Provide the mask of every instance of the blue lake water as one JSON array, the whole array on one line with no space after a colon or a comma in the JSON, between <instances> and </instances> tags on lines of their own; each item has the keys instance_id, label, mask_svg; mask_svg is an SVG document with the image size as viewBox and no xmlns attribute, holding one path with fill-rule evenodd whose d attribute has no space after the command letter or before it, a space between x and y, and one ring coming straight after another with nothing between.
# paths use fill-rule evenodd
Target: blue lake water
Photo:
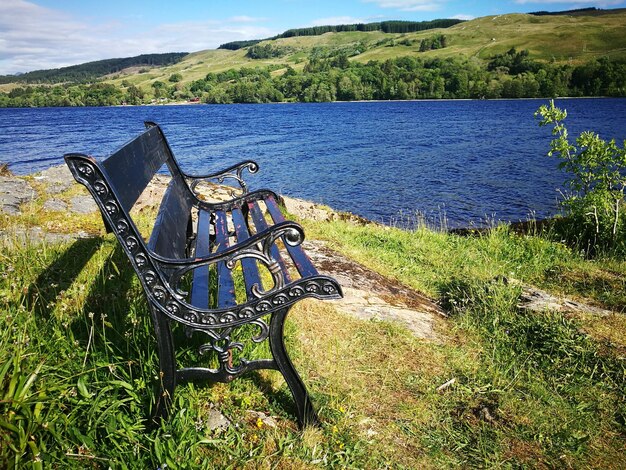
<instances>
[{"instance_id":1,"label":"blue lake water","mask_svg":"<svg viewBox=\"0 0 626 470\"><path fill-rule=\"evenodd\" d=\"M532 213L538 218L554 215L557 210L558 188L562 187L564 176L556 169L557 161L546 156L551 137L549 128L540 128L532 114L548 100L505 100L501 101L442 101L237 105L151 106L144 107L0 109L0 162L8 162L16 174L27 174L62 162L63 153L78 152L104 157L142 130L144 119L161 124L181 165L190 172L210 172L245 159L254 159L260 164L261 172L249 178L252 188L268 187L280 193L317 201L385 223L399 223L419 211L434 219L445 213L449 226L462 226L491 219L513 221L525 219ZM568 110L567 127L574 137L587 128L606 138L614 138L621 144L626 137L626 99L557 99L557 105Z\"/></svg>"}]
</instances>

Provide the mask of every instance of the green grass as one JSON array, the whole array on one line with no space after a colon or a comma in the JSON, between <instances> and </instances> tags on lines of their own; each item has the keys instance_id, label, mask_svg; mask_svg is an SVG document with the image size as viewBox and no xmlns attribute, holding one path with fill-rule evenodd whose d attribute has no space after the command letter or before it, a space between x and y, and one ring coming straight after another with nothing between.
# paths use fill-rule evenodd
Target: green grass
<instances>
[{"instance_id":1,"label":"green grass","mask_svg":"<svg viewBox=\"0 0 626 470\"><path fill-rule=\"evenodd\" d=\"M332 302L301 301L292 311L286 330L287 346L313 397L323 423L320 429L297 430L290 394L278 372L256 372L227 385L185 384L177 388L171 419L154 428L147 419L154 399L158 363L147 308L139 282L112 236L102 236L58 245L6 246L0 254L0 468L158 468L312 468L469 468L480 467L619 468L626 443L626 413L625 380L626 322L623 312L607 317L524 312L517 307L520 285L502 280L513 278L615 310L623 310L626 264L618 259L588 261L565 246L540 237L517 235L502 227L474 237L461 237L422 228L413 231L338 222L306 222L307 236L329 240L338 250L389 277L436 297L452 316L435 322L438 341L419 340L401 327L386 322L357 320L338 311ZM214 406L234 423L225 431L210 431L206 419ZM25 216L5 219L4 226L33 224L36 216L27 211ZM202 360L192 346L177 355L186 365ZM267 355L265 344L242 351L248 358ZM272 428L249 411L273 416L277 425ZM438 393L437 388L453 378L454 384Z\"/></svg>"}]
</instances>

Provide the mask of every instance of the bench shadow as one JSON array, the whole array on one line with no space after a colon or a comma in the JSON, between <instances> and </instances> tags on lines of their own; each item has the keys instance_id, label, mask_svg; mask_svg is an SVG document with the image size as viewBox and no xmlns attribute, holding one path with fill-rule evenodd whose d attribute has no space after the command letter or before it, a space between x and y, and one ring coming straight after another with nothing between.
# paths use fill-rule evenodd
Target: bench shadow
<instances>
[{"instance_id":1,"label":"bench shadow","mask_svg":"<svg viewBox=\"0 0 626 470\"><path fill-rule=\"evenodd\" d=\"M102 332L104 322L106 325L106 339L96 336L94 343L94 348L104 348L111 347L122 356L128 356L129 362L137 357L130 357L136 348L128 348L128 339L125 335L128 329L128 315L131 310L132 296L128 294L133 288L133 284L135 273L129 264L128 259L119 243L115 243L114 249L104 262L98 273L90 282L90 288L82 308L82 321L76 321L71 325L76 339L82 342L89 342L90 327L94 322ZM143 296L142 291L137 294ZM148 315L147 308L144 315ZM148 342L152 338L147 338Z\"/></svg>"},{"instance_id":2,"label":"bench shadow","mask_svg":"<svg viewBox=\"0 0 626 470\"><path fill-rule=\"evenodd\" d=\"M84 302L75 315L66 320L75 340L85 348L89 340L90 328L92 321L89 317L92 313L95 321L106 318L107 326L106 341L122 353L132 349L127 347L128 340L124 335L131 300L128 292L132 288L134 272L128 263L127 258L119 244L115 242L115 247L94 276L90 279L85 287L87 291ZM52 317L59 302L78 278L81 272L89 263L105 241L101 236L76 240L37 276L35 281L29 285L26 297L27 307L39 318L47 320ZM108 347L101 342L94 341L93 348Z\"/></svg>"},{"instance_id":3,"label":"bench shadow","mask_svg":"<svg viewBox=\"0 0 626 470\"><path fill-rule=\"evenodd\" d=\"M130 363L139 364L150 352L139 350L146 349L156 352L156 341L153 336L151 320L147 305L137 312L140 322L143 326L138 333L143 340L143 344L130 348L127 334L129 327L128 315L132 308L133 296L131 292L135 275L121 246L115 242L115 247L93 278L89 280L88 292L79 313L71 321L70 328L74 339L78 341L81 348L86 349L89 343L94 353L103 353L107 348ZM105 241L103 237L77 239L68 248L40 273L36 280L28 286L27 305L36 316L47 320L52 316L58 301L77 279L82 271L102 246ZM258 371L252 371L238 379L248 381L258 388L273 406L282 410L293 419L298 415L291 394L286 386L275 389L272 380ZM176 343L188 347L198 347L203 341L190 341L185 335L184 330L180 325L173 331ZM105 340L102 335L96 334L90 339L92 325L102 330L104 320L107 324ZM216 384L208 381L201 381L196 384L210 387ZM137 287L137 296L145 297L143 292ZM150 398L146 396L147 408ZM277 371L270 371L274 374L281 374Z\"/></svg>"},{"instance_id":4,"label":"bench shadow","mask_svg":"<svg viewBox=\"0 0 626 470\"><path fill-rule=\"evenodd\" d=\"M79 274L103 243L102 237L79 239L70 245L68 249L44 270L28 288L27 301L27 306L35 315L45 319L49 318L51 314L51 306L55 304L57 300L74 282Z\"/></svg>"},{"instance_id":5,"label":"bench shadow","mask_svg":"<svg viewBox=\"0 0 626 470\"><path fill-rule=\"evenodd\" d=\"M254 371L247 376L250 381L267 397L269 402L276 405L287 413L292 420L297 421L297 410L295 406L294 399L285 383L280 389L276 390L273 386L272 381L265 377L257 371ZM280 375L280 371L271 371L271 373Z\"/></svg>"}]
</instances>

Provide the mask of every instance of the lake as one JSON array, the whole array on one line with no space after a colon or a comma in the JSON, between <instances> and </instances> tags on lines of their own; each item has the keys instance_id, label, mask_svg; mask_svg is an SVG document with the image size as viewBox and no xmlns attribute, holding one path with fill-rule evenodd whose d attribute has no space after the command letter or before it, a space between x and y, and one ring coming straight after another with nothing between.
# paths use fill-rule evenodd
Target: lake
<instances>
[{"instance_id":1,"label":"lake","mask_svg":"<svg viewBox=\"0 0 626 470\"><path fill-rule=\"evenodd\" d=\"M261 172L248 178L252 188L268 187L280 193L319 202L387 224L404 223L419 212L434 220L444 215L450 227L484 223L490 220L517 221L533 214L538 218L550 217L557 212L558 191L566 177L557 170L557 160L546 156L551 138L550 128L540 128L532 115L546 99L534 100L373 102L302 104L151 106L135 107L0 109L0 162L9 163L13 173L27 174L61 163L64 152L81 152L104 157L142 130L144 120L153 120L162 126L181 165L190 172L204 173L219 169L244 159L254 159L260 164ZM604 138L615 138L620 145L626 137L626 99L557 99L557 105L568 110L566 124L573 138L586 129L597 131Z\"/></svg>"}]
</instances>

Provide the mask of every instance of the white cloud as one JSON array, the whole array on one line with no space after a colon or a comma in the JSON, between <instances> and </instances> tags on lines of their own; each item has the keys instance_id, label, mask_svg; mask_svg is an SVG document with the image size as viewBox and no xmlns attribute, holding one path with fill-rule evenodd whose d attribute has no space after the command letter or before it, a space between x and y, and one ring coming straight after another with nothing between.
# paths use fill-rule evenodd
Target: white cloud
<instances>
[{"instance_id":1,"label":"white cloud","mask_svg":"<svg viewBox=\"0 0 626 470\"><path fill-rule=\"evenodd\" d=\"M471 15L462 14L458 14L451 17L453 19L463 20L467 21L471 20L475 18L475 16Z\"/></svg>"},{"instance_id":2,"label":"white cloud","mask_svg":"<svg viewBox=\"0 0 626 470\"><path fill-rule=\"evenodd\" d=\"M594 6L602 8L621 4L624 0L547 0L515 0L515 3L520 4L533 4L533 3L545 5L548 4L568 4L583 5L587 7L591 7Z\"/></svg>"},{"instance_id":3,"label":"white cloud","mask_svg":"<svg viewBox=\"0 0 626 470\"><path fill-rule=\"evenodd\" d=\"M138 25L119 22L97 23L98 20L73 17L60 11L41 7L25 0L0 0L0 74L5 74L60 67L109 58L134 56L145 53L190 52L217 47L221 44L229 41L269 37L278 33L259 25L264 19L241 16L223 20L212 20L164 24L142 29Z\"/></svg>"},{"instance_id":4,"label":"white cloud","mask_svg":"<svg viewBox=\"0 0 626 470\"><path fill-rule=\"evenodd\" d=\"M149 52L168 52L185 51L192 52L207 49L216 48L221 44L237 40L260 39L276 35L276 31L244 23L239 24L210 21L202 22L186 22L160 25L153 30L146 32L141 38L132 38L131 41L140 40L144 48L148 46Z\"/></svg>"},{"instance_id":5,"label":"white cloud","mask_svg":"<svg viewBox=\"0 0 626 470\"><path fill-rule=\"evenodd\" d=\"M367 3L374 3L383 8L397 9L403 11L435 11L439 10L445 1L439 0L362 0Z\"/></svg>"}]
</instances>

